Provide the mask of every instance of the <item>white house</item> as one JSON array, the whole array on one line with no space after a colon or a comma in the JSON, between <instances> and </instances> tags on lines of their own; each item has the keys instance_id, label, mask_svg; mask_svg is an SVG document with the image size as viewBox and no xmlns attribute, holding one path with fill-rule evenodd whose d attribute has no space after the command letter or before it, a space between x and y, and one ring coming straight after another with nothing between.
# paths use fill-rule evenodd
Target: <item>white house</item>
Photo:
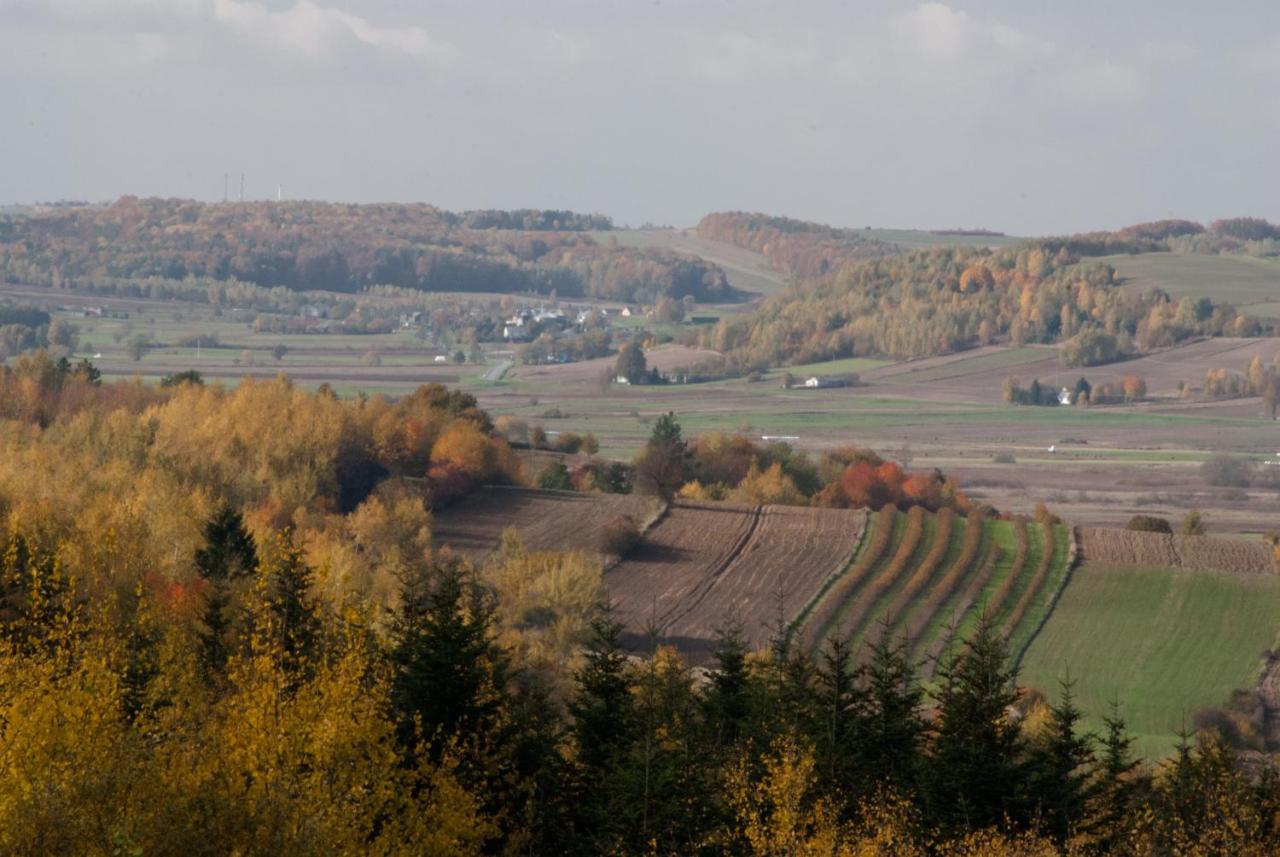
<instances>
[{"instance_id":1,"label":"white house","mask_svg":"<svg viewBox=\"0 0 1280 857\"><path fill-rule=\"evenodd\" d=\"M1072 392L1066 387L1062 387L1058 395L1058 404L1064 406L1072 404Z\"/></svg>"}]
</instances>

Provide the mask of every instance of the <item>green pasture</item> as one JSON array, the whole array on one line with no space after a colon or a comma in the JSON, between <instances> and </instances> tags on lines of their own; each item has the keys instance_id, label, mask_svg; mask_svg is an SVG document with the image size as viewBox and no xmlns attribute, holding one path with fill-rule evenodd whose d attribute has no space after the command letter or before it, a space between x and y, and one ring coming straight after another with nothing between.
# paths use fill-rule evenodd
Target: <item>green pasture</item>
<instances>
[{"instance_id":1,"label":"green pasture","mask_svg":"<svg viewBox=\"0 0 1280 857\"><path fill-rule=\"evenodd\" d=\"M1233 691L1255 685L1263 652L1274 646L1280 625L1280 577L1087 564L1075 570L1047 624L1028 649L1022 665L1021 683L1057 696L1059 680L1070 673L1078 703L1088 714L1087 726L1098 731L1113 699L1117 701L1142 754L1154 760L1168 755L1198 709L1225 704Z\"/></svg>"}]
</instances>

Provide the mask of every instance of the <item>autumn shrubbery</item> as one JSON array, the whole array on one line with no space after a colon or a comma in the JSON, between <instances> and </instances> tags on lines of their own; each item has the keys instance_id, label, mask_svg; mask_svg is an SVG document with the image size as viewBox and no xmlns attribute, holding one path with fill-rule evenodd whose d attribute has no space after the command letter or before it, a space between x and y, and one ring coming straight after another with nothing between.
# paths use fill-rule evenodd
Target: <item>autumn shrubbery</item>
<instances>
[{"instance_id":1,"label":"autumn shrubbery","mask_svg":"<svg viewBox=\"0 0 1280 857\"><path fill-rule=\"evenodd\" d=\"M625 556L639 543L641 536L640 529L636 521L628 515L620 515L606 522L601 529L601 549L604 554L621 557Z\"/></svg>"}]
</instances>

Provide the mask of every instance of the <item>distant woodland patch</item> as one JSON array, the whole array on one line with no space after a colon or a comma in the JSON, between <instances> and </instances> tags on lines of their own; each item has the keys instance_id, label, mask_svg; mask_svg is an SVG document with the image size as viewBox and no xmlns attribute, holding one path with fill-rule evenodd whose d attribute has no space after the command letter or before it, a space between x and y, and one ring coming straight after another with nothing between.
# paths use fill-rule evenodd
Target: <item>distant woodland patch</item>
<instances>
[{"instance_id":1,"label":"distant woodland patch","mask_svg":"<svg viewBox=\"0 0 1280 857\"><path fill-rule=\"evenodd\" d=\"M31 217L0 220L0 280L53 287L88 287L101 280L206 278L241 281L264 287L355 292L377 284L437 292L511 292L649 302L663 296L722 302L735 297L721 269L711 262L661 249L620 247L595 241L584 230L608 230L612 225L607 217L562 211L476 211L456 214L423 204L354 205L314 202L208 204L189 200L122 198L108 206L50 210Z\"/></svg>"}]
</instances>

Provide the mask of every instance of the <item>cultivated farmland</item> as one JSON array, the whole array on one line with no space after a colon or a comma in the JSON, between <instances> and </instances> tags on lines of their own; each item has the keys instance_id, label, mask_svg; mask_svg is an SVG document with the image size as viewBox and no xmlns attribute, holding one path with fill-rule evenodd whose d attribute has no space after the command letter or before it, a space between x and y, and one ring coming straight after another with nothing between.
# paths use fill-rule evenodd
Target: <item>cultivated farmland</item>
<instances>
[{"instance_id":1,"label":"cultivated farmland","mask_svg":"<svg viewBox=\"0 0 1280 857\"><path fill-rule=\"evenodd\" d=\"M904 638L915 653L925 661L926 676L950 639L969 634L982 611L990 613L1015 653L1024 648L1034 628L1042 621L1065 578L1070 535L1065 527L986 519L978 512L963 520L947 509L934 516L916 508L902 516L889 507L879 513L850 571L836 580L794 629L800 642L814 651L832 636L873 644L885 634Z\"/></svg>"},{"instance_id":2,"label":"cultivated farmland","mask_svg":"<svg viewBox=\"0 0 1280 857\"><path fill-rule=\"evenodd\" d=\"M1077 703L1088 713L1086 728L1098 730L1112 700L1118 701L1129 728L1139 738L1139 749L1154 759L1168 754L1199 708L1224 705L1234 690L1252 688L1259 678L1263 656L1275 643L1280 605L1280 576L1233 574L1088 562L1077 568L1041 632L1030 645L1023 660L1020 681L1057 698L1061 678L1072 678Z\"/></svg>"},{"instance_id":3,"label":"cultivated farmland","mask_svg":"<svg viewBox=\"0 0 1280 857\"><path fill-rule=\"evenodd\" d=\"M502 487L487 487L476 491L434 514L431 531L436 542L478 563L500 547L504 531L511 528L518 532L524 547L530 550L582 551L589 553L602 553L602 528L618 516L628 516L640 527L660 514L661 504L653 498L636 495L595 494Z\"/></svg>"},{"instance_id":4,"label":"cultivated farmland","mask_svg":"<svg viewBox=\"0 0 1280 857\"><path fill-rule=\"evenodd\" d=\"M1167 567L1194 570L1215 570L1253 574L1274 574L1277 569L1271 546L1260 539L1218 538L1207 536L1187 536L1087 527L1080 529L1080 546L1083 559L1100 563Z\"/></svg>"},{"instance_id":5,"label":"cultivated farmland","mask_svg":"<svg viewBox=\"0 0 1280 857\"><path fill-rule=\"evenodd\" d=\"M754 507L677 501L630 556L607 573L605 580L634 646L642 643L651 629L657 632L658 642L676 645L694 661L704 660L714 648L716 631L738 621L750 646L764 646L779 625L791 622L828 580L845 569L862 535L866 515L860 511L788 507Z\"/></svg>"}]
</instances>

